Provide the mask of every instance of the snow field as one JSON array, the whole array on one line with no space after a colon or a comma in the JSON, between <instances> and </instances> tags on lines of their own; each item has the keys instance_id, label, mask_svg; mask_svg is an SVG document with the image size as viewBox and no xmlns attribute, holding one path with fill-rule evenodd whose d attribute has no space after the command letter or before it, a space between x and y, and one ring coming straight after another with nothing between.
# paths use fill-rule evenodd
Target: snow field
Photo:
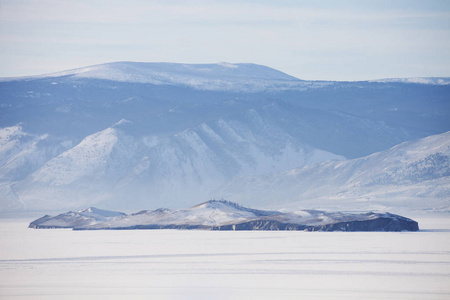
<instances>
[{"instance_id":1,"label":"snow field","mask_svg":"<svg viewBox=\"0 0 450 300\"><path fill-rule=\"evenodd\" d=\"M403 233L293 232L227 232L159 230L107 231L36 230L27 228L29 220L2 220L0 226L0 298L5 299L228 299L450 299L450 221L446 219L418 220L423 231Z\"/></svg>"}]
</instances>

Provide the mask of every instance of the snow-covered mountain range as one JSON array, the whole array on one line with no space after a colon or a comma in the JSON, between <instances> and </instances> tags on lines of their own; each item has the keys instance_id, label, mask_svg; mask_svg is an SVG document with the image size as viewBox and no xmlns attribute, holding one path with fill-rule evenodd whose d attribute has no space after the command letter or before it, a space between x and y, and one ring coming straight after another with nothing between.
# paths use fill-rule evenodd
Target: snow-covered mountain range
<instances>
[{"instance_id":1,"label":"snow-covered mountain range","mask_svg":"<svg viewBox=\"0 0 450 300\"><path fill-rule=\"evenodd\" d=\"M46 75L22 78L3 78L0 82L0 211L24 210L73 209L93 205L121 209L138 209L192 205L212 196L225 197L258 207L280 202L294 201L300 206L307 197L313 207L321 207L326 201L313 192L321 182L302 178L299 185L309 191L291 193L275 190L253 197L252 187L244 187L243 183L254 184L246 178L274 178L328 161L340 172L348 172L341 178L349 178L347 165L358 159L391 148L400 143L450 131L450 86L443 81L429 81L337 82L303 81L268 67L251 64L218 64L200 65L120 62L95 66ZM448 176L442 164L438 173L442 175L433 190L428 172L415 178L418 189L423 182L431 187L423 191L421 197L432 197L428 209L445 207L436 204L448 195ZM379 184L346 185L336 198L349 203L375 187L385 187L390 180L377 176ZM422 159L446 160L445 151L431 153L433 149L425 149L428 154ZM331 187L324 187L322 195L329 196ZM403 160L412 159L411 164L418 162L406 155ZM379 165L375 162L360 169ZM410 194L402 195L406 201ZM448 140L447 134L441 140Z\"/></svg>"}]
</instances>

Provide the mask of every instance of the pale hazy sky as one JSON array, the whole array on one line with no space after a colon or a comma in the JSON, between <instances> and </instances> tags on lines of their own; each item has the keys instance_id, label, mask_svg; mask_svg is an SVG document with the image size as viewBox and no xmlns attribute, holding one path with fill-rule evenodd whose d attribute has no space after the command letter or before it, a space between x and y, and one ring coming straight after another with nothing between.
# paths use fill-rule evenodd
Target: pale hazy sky
<instances>
[{"instance_id":1,"label":"pale hazy sky","mask_svg":"<svg viewBox=\"0 0 450 300\"><path fill-rule=\"evenodd\" d=\"M450 1L421 0L387 1L380 0L328 1L291 1L287 0L267 1L204 1L84 0L0 0L0 77L40 74L107 62L122 61L205 63L226 62L250 62L272 67L302 79L341 80L360 80L393 77L450 76Z\"/></svg>"}]
</instances>

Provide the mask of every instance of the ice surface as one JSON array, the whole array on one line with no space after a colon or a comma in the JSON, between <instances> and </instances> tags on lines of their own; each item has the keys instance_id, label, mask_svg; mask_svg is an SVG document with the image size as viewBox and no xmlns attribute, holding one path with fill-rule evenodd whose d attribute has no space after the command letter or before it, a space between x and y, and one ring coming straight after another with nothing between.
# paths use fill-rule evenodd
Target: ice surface
<instances>
[{"instance_id":1,"label":"ice surface","mask_svg":"<svg viewBox=\"0 0 450 300\"><path fill-rule=\"evenodd\" d=\"M65 229L47 230L35 230L26 228L29 220L3 220L0 224L0 298L5 299L279 299L425 299L429 300L450 299L450 223L448 219L419 220L425 230L418 232L399 233L297 232L227 232L160 230L150 231L73 231Z\"/></svg>"}]
</instances>

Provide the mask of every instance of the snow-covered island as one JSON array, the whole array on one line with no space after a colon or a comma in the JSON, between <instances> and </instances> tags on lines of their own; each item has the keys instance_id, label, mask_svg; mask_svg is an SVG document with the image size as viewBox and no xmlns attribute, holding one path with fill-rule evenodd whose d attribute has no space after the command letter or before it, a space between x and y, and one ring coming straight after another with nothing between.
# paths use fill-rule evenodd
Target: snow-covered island
<instances>
[{"instance_id":1,"label":"snow-covered island","mask_svg":"<svg viewBox=\"0 0 450 300\"><path fill-rule=\"evenodd\" d=\"M315 210L304 210L292 212L287 212L260 210L244 207L232 202L221 200L211 200L189 208L174 210L160 208L152 211L142 211L129 215L123 213L90 208L72 212L67 212L53 217L47 215L30 223L29 227L38 229L49 228L72 228L76 230L112 230L147 229L190 229L213 230L292 230L315 231L419 231L418 223L414 220L390 213L376 213L372 212L364 213L327 212Z\"/></svg>"}]
</instances>

